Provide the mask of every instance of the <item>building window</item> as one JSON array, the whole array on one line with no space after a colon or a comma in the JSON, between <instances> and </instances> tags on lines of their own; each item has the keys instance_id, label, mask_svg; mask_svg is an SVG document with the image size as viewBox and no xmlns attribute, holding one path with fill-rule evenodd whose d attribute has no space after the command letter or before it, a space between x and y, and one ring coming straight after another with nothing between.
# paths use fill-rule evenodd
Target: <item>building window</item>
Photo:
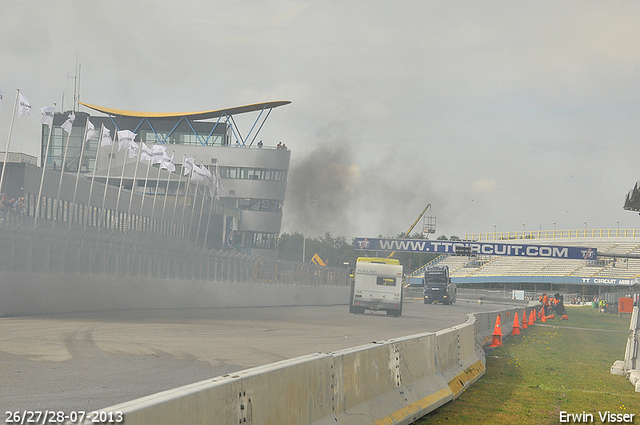
<instances>
[{"instance_id":1,"label":"building window","mask_svg":"<svg viewBox=\"0 0 640 425\"><path fill-rule=\"evenodd\" d=\"M251 248L264 249L277 249L277 234L273 233L247 232L245 238L245 243L249 242L248 243Z\"/></svg>"},{"instance_id":2,"label":"building window","mask_svg":"<svg viewBox=\"0 0 640 425\"><path fill-rule=\"evenodd\" d=\"M282 211L283 201L278 200L262 199L255 198L251 199L247 198L228 198L221 198L221 202L227 205L243 210L261 211L280 212Z\"/></svg>"},{"instance_id":3,"label":"building window","mask_svg":"<svg viewBox=\"0 0 640 425\"><path fill-rule=\"evenodd\" d=\"M234 179L247 179L271 181L286 181L286 171L278 170L264 169L241 167L232 167L224 166L220 168L221 178Z\"/></svg>"}]
</instances>

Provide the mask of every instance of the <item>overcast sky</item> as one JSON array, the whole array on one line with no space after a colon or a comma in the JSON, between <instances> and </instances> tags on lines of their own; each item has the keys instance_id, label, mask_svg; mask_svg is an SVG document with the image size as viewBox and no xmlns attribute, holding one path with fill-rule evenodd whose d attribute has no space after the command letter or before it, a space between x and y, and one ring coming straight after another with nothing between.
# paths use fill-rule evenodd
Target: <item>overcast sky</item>
<instances>
[{"instance_id":1,"label":"overcast sky","mask_svg":"<svg viewBox=\"0 0 640 425\"><path fill-rule=\"evenodd\" d=\"M0 149L4 151L17 87L33 106L32 114L16 122L10 148L38 155L40 107L56 103L68 110L72 107L77 60L80 64L80 100L91 104L139 111L176 112L223 108L273 100L288 100L293 103L274 110L260 133L266 146L284 142L291 150L291 168L282 231L307 231L309 235L390 236L406 231L429 202L437 222L437 235L462 235L475 232L541 230L578 229L597 229L640 228L640 215L622 210L626 194L640 177L640 3L625 1L315 1L167 1L1 0L0 5L0 86L5 96L0 111ZM303 206L309 197L318 201L303 215ZM239 121L249 127L255 115Z\"/></svg>"}]
</instances>

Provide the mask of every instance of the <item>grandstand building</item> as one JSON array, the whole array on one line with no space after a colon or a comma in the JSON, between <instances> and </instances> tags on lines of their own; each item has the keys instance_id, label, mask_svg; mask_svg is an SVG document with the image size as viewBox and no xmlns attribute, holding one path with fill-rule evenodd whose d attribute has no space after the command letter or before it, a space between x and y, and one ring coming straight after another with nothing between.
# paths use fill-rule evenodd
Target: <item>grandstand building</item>
<instances>
[{"instance_id":1,"label":"grandstand building","mask_svg":"<svg viewBox=\"0 0 640 425\"><path fill-rule=\"evenodd\" d=\"M76 112L70 134L61 127L69 118L71 111L54 114L51 136L48 125L42 125L40 162L45 168L44 201L37 213L41 221L54 220L70 222L75 225L106 227L122 231L133 229L167 234L173 237L191 238L209 248L232 248L256 255L275 256L277 239L280 230L290 158L290 150L276 147L276 140L263 144L257 135L273 109L291 102L276 101L218 110L184 113L156 113L128 111L80 103L99 114ZM140 161L140 150L121 148L116 135L122 129L135 133L135 142L164 147L175 168L173 172L162 169L160 164ZM194 158L197 166L208 170L216 182L215 187L199 188L184 172L185 158ZM27 217L36 215L39 175L29 179L26 197ZM245 137L235 123L234 115L254 112L258 117ZM115 143L105 146L100 142L107 129ZM83 144L92 126L99 135Z\"/></svg>"},{"instance_id":2,"label":"grandstand building","mask_svg":"<svg viewBox=\"0 0 640 425\"><path fill-rule=\"evenodd\" d=\"M510 234L495 233L466 235L463 242L492 242L533 245L581 247L597 249L597 259L587 259L530 258L530 257L498 255L463 255L447 254L441 255L428 264L415 271L411 276L420 277L424 272L424 268L434 265L445 265L449 267L452 281L459 285L470 287L501 288L506 291L517 290L524 290L532 294L555 292L571 294L581 294L598 295L605 292L618 291L638 292L640 285L640 230L559 230L549 231L520 232Z\"/></svg>"}]
</instances>

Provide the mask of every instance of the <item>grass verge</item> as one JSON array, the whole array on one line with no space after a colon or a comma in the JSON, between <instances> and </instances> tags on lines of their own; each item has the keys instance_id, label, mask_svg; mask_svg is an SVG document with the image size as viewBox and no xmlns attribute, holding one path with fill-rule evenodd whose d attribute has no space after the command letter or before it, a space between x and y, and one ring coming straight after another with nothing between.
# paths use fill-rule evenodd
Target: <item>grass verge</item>
<instances>
[{"instance_id":1,"label":"grass verge","mask_svg":"<svg viewBox=\"0 0 640 425\"><path fill-rule=\"evenodd\" d=\"M601 423L598 412L625 413L634 414L633 423L640 424L640 396L625 377L610 374L610 368L615 360L623 360L629 329L629 319L620 319L614 315L602 313L591 307L568 307L569 321L549 320L544 324L539 321L523 330L521 335L512 336L505 340L503 346L487 352L487 369L485 375L458 398L417 421L415 425L438 424L560 424L560 411L576 414L589 413L593 415L594 423Z\"/></svg>"}]
</instances>

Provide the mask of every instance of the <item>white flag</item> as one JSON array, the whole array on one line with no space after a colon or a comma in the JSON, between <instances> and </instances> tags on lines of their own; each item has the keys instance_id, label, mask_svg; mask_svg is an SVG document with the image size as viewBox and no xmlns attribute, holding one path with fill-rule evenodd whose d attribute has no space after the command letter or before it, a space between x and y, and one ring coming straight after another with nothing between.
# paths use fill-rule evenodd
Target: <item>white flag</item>
<instances>
[{"instance_id":1,"label":"white flag","mask_svg":"<svg viewBox=\"0 0 640 425\"><path fill-rule=\"evenodd\" d=\"M113 141L110 136L110 130L103 126L102 127L103 136L102 134L101 145L101 147L112 145Z\"/></svg>"},{"instance_id":2,"label":"white flag","mask_svg":"<svg viewBox=\"0 0 640 425\"><path fill-rule=\"evenodd\" d=\"M65 130L68 134L70 134L72 130L72 126L75 119L75 115L72 111L68 116L68 118L61 126L61 128Z\"/></svg>"},{"instance_id":3,"label":"white flag","mask_svg":"<svg viewBox=\"0 0 640 425\"><path fill-rule=\"evenodd\" d=\"M46 106L41 108L40 108L42 115L40 122L45 125L48 125L50 129L52 128L55 109L55 107L51 106Z\"/></svg>"},{"instance_id":4,"label":"white flag","mask_svg":"<svg viewBox=\"0 0 640 425\"><path fill-rule=\"evenodd\" d=\"M215 192L215 198L216 200L220 200L220 192L225 190L223 185L222 185L218 163L216 161L216 171Z\"/></svg>"},{"instance_id":5,"label":"white flag","mask_svg":"<svg viewBox=\"0 0 640 425\"><path fill-rule=\"evenodd\" d=\"M193 166L195 166L195 158L191 157L187 157L183 165L183 176L185 176L191 173Z\"/></svg>"},{"instance_id":6,"label":"white flag","mask_svg":"<svg viewBox=\"0 0 640 425\"><path fill-rule=\"evenodd\" d=\"M152 164L157 164L162 162L166 154L166 147L161 145L153 145L152 152Z\"/></svg>"},{"instance_id":7,"label":"white flag","mask_svg":"<svg viewBox=\"0 0 640 425\"><path fill-rule=\"evenodd\" d=\"M162 153L166 152L166 147L161 145L153 145L152 150L153 153Z\"/></svg>"},{"instance_id":8,"label":"white flag","mask_svg":"<svg viewBox=\"0 0 640 425\"><path fill-rule=\"evenodd\" d=\"M30 113L32 107L31 106L27 99L21 94L19 94L19 118L23 116L28 116Z\"/></svg>"},{"instance_id":9,"label":"white flag","mask_svg":"<svg viewBox=\"0 0 640 425\"><path fill-rule=\"evenodd\" d=\"M140 156L140 161L151 161L153 158L153 153L152 149L147 146L144 142L141 142L141 148L142 150Z\"/></svg>"},{"instance_id":10,"label":"white flag","mask_svg":"<svg viewBox=\"0 0 640 425\"><path fill-rule=\"evenodd\" d=\"M160 167L167 170L171 172L175 172L175 166L173 163L173 154L170 158L165 152Z\"/></svg>"},{"instance_id":11,"label":"white flag","mask_svg":"<svg viewBox=\"0 0 640 425\"><path fill-rule=\"evenodd\" d=\"M216 189L215 179L211 173L206 167L202 167L203 171L205 172L207 188L209 189L210 196L213 198L215 197L215 187Z\"/></svg>"},{"instance_id":12,"label":"white flag","mask_svg":"<svg viewBox=\"0 0 640 425\"><path fill-rule=\"evenodd\" d=\"M201 168L205 176L207 184L212 185L214 184L214 179L211 173L207 168L203 166Z\"/></svg>"},{"instance_id":13,"label":"white flag","mask_svg":"<svg viewBox=\"0 0 640 425\"><path fill-rule=\"evenodd\" d=\"M198 184L201 184L207 187L212 198L215 196L215 185L214 178L209 170L205 166L199 167L193 164L191 179Z\"/></svg>"},{"instance_id":14,"label":"white flag","mask_svg":"<svg viewBox=\"0 0 640 425\"><path fill-rule=\"evenodd\" d=\"M117 130L118 142L119 140L118 151L124 149L137 149L137 145L134 141L136 134L128 130L122 130L118 131Z\"/></svg>"},{"instance_id":15,"label":"white flag","mask_svg":"<svg viewBox=\"0 0 640 425\"><path fill-rule=\"evenodd\" d=\"M194 164L192 167L191 181L192 180L197 183L202 183L206 184L207 180L206 175L202 168Z\"/></svg>"},{"instance_id":16,"label":"white flag","mask_svg":"<svg viewBox=\"0 0 640 425\"><path fill-rule=\"evenodd\" d=\"M86 141L92 140L96 140L99 136L99 134L95 129L94 125L88 120L87 119L87 124Z\"/></svg>"},{"instance_id":17,"label":"white flag","mask_svg":"<svg viewBox=\"0 0 640 425\"><path fill-rule=\"evenodd\" d=\"M139 149L138 145L134 142L132 144L136 146L131 146L129 149L129 158L133 158L137 157L138 153L138 149Z\"/></svg>"}]
</instances>

